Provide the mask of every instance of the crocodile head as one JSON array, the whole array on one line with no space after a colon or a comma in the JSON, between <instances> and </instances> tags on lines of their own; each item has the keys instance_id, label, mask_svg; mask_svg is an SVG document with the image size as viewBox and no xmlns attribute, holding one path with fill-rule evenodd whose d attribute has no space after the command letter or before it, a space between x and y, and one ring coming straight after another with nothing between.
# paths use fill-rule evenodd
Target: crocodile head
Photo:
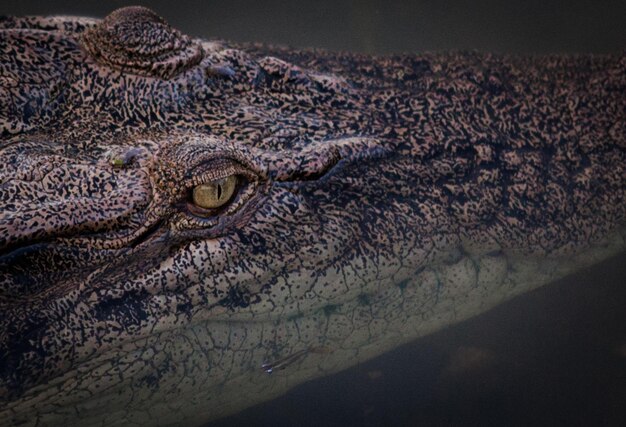
<instances>
[{"instance_id":1,"label":"crocodile head","mask_svg":"<svg viewBox=\"0 0 626 427\"><path fill-rule=\"evenodd\" d=\"M143 424L201 423L277 395L300 382L341 369L467 317L624 248L626 130L625 117L626 62L619 56L519 58L474 54L375 57L198 40L187 37L145 8L120 9L101 21L82 18L6 18L0 22L0 201L0 413L11 425L38 420L46 424L136 423Z\"/></svg>"}]
</instances>

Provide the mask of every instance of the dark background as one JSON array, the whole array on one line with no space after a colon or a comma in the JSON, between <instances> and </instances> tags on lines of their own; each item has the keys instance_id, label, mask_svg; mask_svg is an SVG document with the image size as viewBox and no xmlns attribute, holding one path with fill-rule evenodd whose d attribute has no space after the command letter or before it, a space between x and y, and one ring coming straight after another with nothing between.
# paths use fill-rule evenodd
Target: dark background
<instances>
[{"instance_id":1,"label":"dark background","mask_svg":"<svg viewBox=\"0 0 626 427\"><path fill-rule=\"evenodd\" d=\"M80 1L2 0L0 14L69 14L101 17L118 7L133 4L147 5L163 16L173 25L191 35L229 39L240 41L259 41L285 44L302 47L320 47L337 50L352 50L372 53L393 52L411 52L447 49L476 49L493 51L537 53L554 52L598 52L623 51L626 47L626 0L572 0L566 1L544 0L476 0L433 0L411 1L375 0L348 1L342 0L319 0L313 1L281 0L165 1Z\"/></svg>"},{"instance_id":2,"label":"dark background","mask_svg":"<svg viewBox=\"0 0 626 427\"><path fill-rule=\"evenodd\" d=\"M518 298L476 318L417 341L341 373L304 384L279 399L249 409L213 424L221 427L248 426L509 425L560 425L575 426L626 425L626 253L571 277ZM471 49L512 53L591 52L624 52L626 48L626 0L602 1L584 0L459 1L439 0L417 1L245 1L241 0L193 2L177 1L124 2L120 1L21 1L2 1L0 14L69 14L102 17L117 7L130 4L147 4L176 27L191 35L246 41L259 41L297 46L379 53L453 49Z\"/></svg>"}]
</instances>

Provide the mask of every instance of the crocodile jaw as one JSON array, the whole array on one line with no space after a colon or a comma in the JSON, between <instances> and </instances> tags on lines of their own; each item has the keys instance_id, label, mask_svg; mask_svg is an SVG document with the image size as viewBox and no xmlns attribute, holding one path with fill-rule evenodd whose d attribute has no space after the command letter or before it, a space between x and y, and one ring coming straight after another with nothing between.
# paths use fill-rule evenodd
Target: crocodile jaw
<instances>
[{"instance_id":1,"label":"crocodile jaw","mask_svg":"<svg viewBox=\"0 0 626 427\"><path fill-rule=\"evenodd\" d=\"M622 227L575 256L549 257L523 257L502 253L478 255L456 250L446 261L427 266L407 279L397 282L390 278L367 286L367 292L345 302L295 316L291 314L257 320L236 315L197 321L184 328L167 330L112 350L91 360L44 385L35 387L5 409L4 414L15 421L36 410L40 421L47 425L72 423L78 413L84 426L133 422L155 425L199 425L238 411L245 407L277 397L300 383L337 372L372 358L388 350L483 312L513 297L556 280L626 249L626 227ZM269 375L260 368L266 362L304 350L303 355L286 368ZM162 372L159 378L153 376L155 370Z\"/></svg>"}]
</instances>

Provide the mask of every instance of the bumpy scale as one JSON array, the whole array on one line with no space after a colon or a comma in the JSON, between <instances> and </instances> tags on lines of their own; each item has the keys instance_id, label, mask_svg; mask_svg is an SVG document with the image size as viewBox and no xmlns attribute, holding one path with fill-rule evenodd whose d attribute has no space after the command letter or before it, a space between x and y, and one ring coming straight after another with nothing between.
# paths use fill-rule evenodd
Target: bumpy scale
<instances>
[{"instance_id":1,"label":"bumpy scale","mask_svg":"<svg viewBox=\"0 0 626 427\"><path fill-rule=\"evenodd\" d=\"M65 17L4 18L0 23L0 413L1 425L197 425L283 393L297 383L339 370L445 326L477 314L505 300L625 249L626 61L624 55L517 57L472 53L428 54L377 57L189 39L146 8L123 8L101 20Z\"/></svg>"}]
</instances>

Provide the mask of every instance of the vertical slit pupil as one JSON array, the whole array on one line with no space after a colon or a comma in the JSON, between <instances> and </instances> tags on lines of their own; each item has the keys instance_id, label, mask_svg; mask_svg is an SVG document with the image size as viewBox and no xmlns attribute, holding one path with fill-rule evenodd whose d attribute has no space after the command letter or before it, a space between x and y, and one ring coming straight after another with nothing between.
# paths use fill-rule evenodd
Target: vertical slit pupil
<instances>
[{"instance_id":1,"label":"vertical slit pupil","mask_svg":"<svg viewBox=\"0 0 626 427\"><path fill-rule=\"evenodd\" d=\"M220 200L222 196L222 186L221 184L217 184L217 200Z\"/></svg>"}]
</instances>

